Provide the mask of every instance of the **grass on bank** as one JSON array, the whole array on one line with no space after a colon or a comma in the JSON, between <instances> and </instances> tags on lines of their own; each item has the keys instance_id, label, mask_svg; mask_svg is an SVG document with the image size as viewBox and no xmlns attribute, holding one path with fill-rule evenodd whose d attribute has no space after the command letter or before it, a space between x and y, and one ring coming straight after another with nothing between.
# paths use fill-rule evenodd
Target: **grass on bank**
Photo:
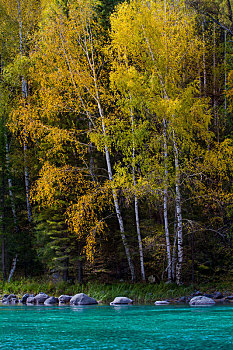
<instances>
[{"instance_id":1,"label":"grass on bank","mask_svg":"<svg viewBox=\"0 0 233 350\"><path fill-rule=\"evenodd\" d=\"M38 294L40 292L44 292L51 296L60 296L61 294L74 295L82 292L104 303L108 303L118 296L126 296L138 303L150 303L159 300L169 298L175 298L183 296L187 296L191 294L196 290L209 293L217 291L232 293L233 291L233 281L228 281L216 283L211 283L199 285L179 286L175 284L168 284L164 283L156 284L147 284L137 283L133 284L122 282L123 283L104 284L91 282L81 285L77 284L71 284L64 282L55 283L42 280L31 279L31 280L22 278L22 279L13 281L8 283L0 281L0 293L1 295L13 293L21 297L23 294L28 293Z\"/></svg>"}]
</instances>

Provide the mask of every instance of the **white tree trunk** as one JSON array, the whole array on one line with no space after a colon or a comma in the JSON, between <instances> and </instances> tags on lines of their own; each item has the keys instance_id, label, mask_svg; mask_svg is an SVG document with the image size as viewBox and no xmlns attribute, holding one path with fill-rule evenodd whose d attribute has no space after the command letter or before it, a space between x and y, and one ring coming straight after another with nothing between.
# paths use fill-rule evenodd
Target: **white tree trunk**
<instances>
[{"instance_id":1,"label":"white tree trunk","mask_svg":"<svg viewBox=\"0 0 233 350\"><path fill-rule=\"evenodd\" d=\"M173 145L174 149L175 167L175 184L176 192L175 203L176 207L177 223L177 259L176 278L176 282L178 285L182 284L182 276L183 254L183 238L182 217L181 203L180 184L180 176L179 161L179 157L175 134L174 129L173 132Z\"/></svg>"},{"instance_id":2,"label":"white tree trunk","mask_svg":"<svg viewBox=\"0 0 233 350\"><path fill-rule=\"evenodd\" d=\"M171 271L172 275L172 280L175 281L176 277L176 260L177 248L176 250L177 246L177 230L174 230L174 240L173 244L172 259L172 269L171 267L172 273Z\"/></svg>"},{"instance_id":3,"label":"white tree trunk","mask_svg":"<svg viewBox=\"0 0 233 350\"><path fill-rule=\"evenodd\" d=\"M142 280L145 281L146 279L145 274L144 263L143 250L141 234L140 225L139 212L138 203L138 199L136 193L135 194L134 198L135 204L135 215L136 225L138 240L139 247L140 263ZM132 152L133 162L132 168L133 178L133 182L135 189L136 187L135 168L135 151L134 132L134 118L132 110L131 111L131 125L133 141L133 148Z\"/></svg>"},{"instance_id":4,"label":"white tree trunk","mask_svg":"<svg viewBox=\"0 0 233 350\"><path fill-rule=\"evenodd\" d=\"M216 92L216 53L216 24L214 21L213 28L213 104L214 118L216 130L217 140L219 143L219 130L218 113L217 109Z\"/></svg>"},{"instance_id":5,"label":"white tree trunk","mask_svg":"<svg viewBox=\"0 0 233 350\"><path fill-rule=\"evenodd\" d=\"M79 41L79 43L84 51L87 59L87 64L89 67L93 81L95 89L95 96L94 98L97 105L102 125L102 132L104 137L106 136L106 132L105 125L103 109L102 109L97 80L95 69L94 49L93 44L93 35L91 31L91 28L88 24L88 19L83 28L83 40L82 45ZM127 243L123 221L121 213L116 189L112 186L112 191L115 209L119 225L121 236L125 251L131 275L131 280L134 281L135 279L135 275L134 266L131 257L130 250ZM75 89L77 89L76 83L74 79L73 71L69 62L69 58L66 51L65 44L62 34L60 30L60 35L62 46L65 56L69 70L71 75L72 83ZM106 142L104 149L107 166L108 176L111 183L113 182L112 168L111 163L109 151ZM93 121L83 100L81 95L79 93L79 97L82 103L84 109L88 118L94 126ZM90 45L87 45L87 40L89 41L88 44Z\"/></svg>"},{"instance_id":6,"label":"white tree trunk","mask_svg":"<svg viewBox=\"0 0 233 350\"><path fill-rule=\"evenodd\" d=\"M26 138L25 136L23 152L24 150L24 175L25 181L26 201L27 211L28 221L31 222L32 220L32 213L30 199L30 184L28 168L27 163L27 143ZM21 0L18 0L18 4L19 24L19 33L20 45L20 49L21 59L24 55L23 46L22 23L21 2ZM22 76L22 95L25 100L28 96L27 83L24 76Z\"/></svg>"},{"instance_id":7,"label":"white tree trunk","mask_svg":"<svg viewBox=\"0 0 233 350\"><path fill-rule=\"evenodd\" d=\"M127 259L131 275L131 280L135 282L135 275L134 266L131 257L130 251L127 243L123 221L123 219L121 213L118 199L116 190L112 186L112 191L114 203L115 208L119 225L121 234L122 241L124 246ZM113 182L112 168L111 165L110 156L107 145L105 143L105 154L108 172L108 176L110 181ZM98 102L99 113L101 117L103 134L105 137L106 133L104 119L104 117L102 109L100 102Z\"/></svg>"},{"instance_id":8,"label":"white tree trunk","mask_svg":"<svg viewBox=\"0 0 233 350\"><path fill-rule=\"evenodd\" d=\"M227 32L225 29L224 36L224 87L225 93L224 106L225 116L227 113L227 99L226 95L227 87L227 51L226 53L227 47Z\"/></svg>"},{"instance_id":9,"label":"white tree trunk","mask_svg":"<svg viewBox=\"0 0 233 350\"><path fill-rule=\"evenodd\" d=\"M0 214L1 232L1 257L2 271L3 279L5 282L6 278L6 246L5 242L6 238L5 236L6 232L5 223L5 182L4 169L2 165L2 175L1 194L0 200L1 208Z\"/></svg>"},{"instance_id":10,"label":"white tree trunk","mask_svg":"<svg viewBox=\"0 0 233 350\"><path fill-rule=\"evenodd\" d=\"M29 174L27 164L27 144L28 143L24 142L24 172L25 180L26 198L27 210L28 222L31 222L32 220L32 213L30 199L30 185Z\"/></svg>"},{"instance_id":11,"label":"white tree trunk","mask_svg":"<svg viewBox=\"0 0 233 350\"><path fill-rule=\"evenodd\" d=\"M12 266L8 279L8 284L10 282L16 268L17 258L17 253L15 257L13 260Z\"/></svg>"},{"instance_id":12,"label":"white tree trunk","mask_svg":"<svg viewBox=\"0 0 233 350\"><path fill-rule=\"evenodd\" d=\"M202 27L203 43L203 59L202 57L203 61L203 80L204 94L205 98L207 95L207 85L206 68L206 61L205 52L206 48L205 39L205 33L204 22L202 22Z\"/></svg>"},{"instance_id":13,"label":"white tree trunk","mask_svg":"<svg viewBox=\"0 0 233 350\"><path fill-rule=\"evenodd\" d=\"M168 200L168 177L167 160L168 156L167 149L167 127L166 122L167 121L163 120L163 132L164 140L163 138L164 154L164 189L163 193L164 209L164 216L165 234L166 242L167 260L167 264L168 282L171 282L172 277L172 273L171 268L172 267L171 262L171 253L170 238L169 234L168 217L168 208L167 204Z\"/></svg>"}]
</instances>

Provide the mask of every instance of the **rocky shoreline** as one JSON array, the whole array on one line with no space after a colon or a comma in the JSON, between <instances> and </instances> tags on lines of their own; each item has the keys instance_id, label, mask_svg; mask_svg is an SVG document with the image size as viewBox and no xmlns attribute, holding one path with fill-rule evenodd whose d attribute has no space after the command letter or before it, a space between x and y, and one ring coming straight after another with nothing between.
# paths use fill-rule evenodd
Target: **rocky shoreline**
<instances>
[{"instance_id":1,"label":"rocky shoreline","mask_svg":"<svg viewBox=\"0 0 233 350\"><path fill-rule=\"evenodd\" d=\"M214 301L214 303L233 303L233 294L228 292L224 293L217 291L213 293L209 294L210 293L202 293L199 291L197 291L188 296L183 296L179 298L169 299L167 300L171 303L179 304L180 303L185 303L190 304L191 300L195 298L196 297L200 297L200 300L206 298L210 299Z\"/></svg>"},{"instance_id":2,"label":"rocky shoreline","mask_svg":"<svg viewBox=\"0 0 233 350\"><path fill-rule=\"evenodd\" d=\"M20 303L27 305L43 305L47 306L52 305L91 305L103 303L83 293L78 293L73 296L67 295L61 295L58 297L46 295L48 294L41 292L36 295L27 293L23 295L21 299L14 294L6 294L1 297L0 302L3 304L10 304L12 305ZM160 300L154 302L155 305L184 304L189 304L190 306L213 305L222 303L223 304L228 304L233 303L233 294L228 292L224 293L218 292L218 291L211 294L205 293L201 293L200 291L196 291L190 295L177 298L171 298ZM112 306L133 304L133 300L129 298L120 296L115 298L110 304Z\"/></svg>"}]
</instances>

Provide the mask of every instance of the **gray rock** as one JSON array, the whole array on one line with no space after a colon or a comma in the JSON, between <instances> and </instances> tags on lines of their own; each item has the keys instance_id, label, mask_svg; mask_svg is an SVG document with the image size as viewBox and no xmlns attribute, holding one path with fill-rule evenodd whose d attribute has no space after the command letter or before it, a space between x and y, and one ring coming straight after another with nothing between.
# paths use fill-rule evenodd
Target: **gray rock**
<instances>
[{"instance_id":1,"label":"gray rock","mask_svg":"<svg viewBox=\"0 0 233 350\"><path fill-rule=\"evenodd\" d=\"M155 305L167 305L170 303L168 301L164 300L162 301L155 301Z\"/></svg>"},{"instance_id":2,"label":"gray rock","mask_svg":"<svg viewBox=\"0 0 233 350\"><path fill-rule=\"evenodd\" d=\"M30 295L27 293L26 294L25 293L21 299L21 303L26 303L27 299Z\"/></svg>"},{"instance_id":3,"label":"gray rock","mask_svg":"<svg viewBox=\"0 0 233 350\"><path fill-rule=\"evenodd\" d=\"M41 292L42 293L40 293L35 296L35 302L38 304L44 304L45 300L49 298L50 297L46 294Z\"/></svg>"},{"instance_id":4,"label":"gray rock","mask_svg":"<svg viewBox=\"0 0 233 350\"><path fill-rule=\"evenodd\" d=\"M14 303L14 304L19 302L19 301L16 295L12 294L8 295L5 295L2 300L2 303L7 303L5 304L10 303Z\"/></svg>"},{"instance_id":5,"label":"gray rock","mask_svg":"<svg viewBox=\"0 0 233 350\"><path fill-rule=\"evenodd\" d=\"M226 297L226 299L231 300L233 300L233 295L230 295Z\"/></svg>"},{"instance_id":6,"label":"gray rock","mask_svg":"<svg viewBox=\"0 0 233 350\"><path fill-rule=\"evenodd\" d=\"M30 297L34 297L34 294L30 294L26 293L27 294L24 294L21 300L20 299L21 303L26 303L26 302L29 296Z\"/></svg>"},{"instance_id":7,"label":"gray rock","mask_svg":"<svg viewBox=\"0 0 233 350\"><path fill-rule=\"evenodd\" d=\"M58 304L59 301L58 298L57 298L53 296L48 298L47 298L44 303L44 305L51 305Z\"/></svg>"},{"instance_id":8,"label":"gray rock","mask_svg":"<svg viewBox=\"0 0 233 350\"><path fill-rule=\"evenodd\" d=\"M59 300L59 302L60 304L64 304L69 303L72 297L73 296L66 295L62 295L58 298Z\"/></svg>"},{"instance_id":9,"label":"gray rock","mask_svg":"<svg viewBox=\"0 0 233 350\"><path fill-rule=\"evenodd\" d=\"M26 304L35 304L36 302L35 297L31 297L29 296L26 301Z\"/></svg>"},{"instance_id":10,"label":"gray rock","mask_svg":"<svg viewBox=\"0 0 233 350\"><path fill-rule=\"evenodd\" d=\"M124 304L122 305L126 304L124 305L132 304L133 302L133 300L129 298L125 297L117 297L109 304L112 305L120 305Z\"/></svg>"},{"instance_id":11,"label":"gray rock","mask_svg":"<svg viewBox=\"0 0 233 350\"><path fill-rule=\"evenodd\" d=\"M223 298L223 294L220 292L216 292L213 294L213 298L216 299L222 299Z\"/></svg>"},{"instance_id":12,"label":"gray rock","mask_svg":"<svg viewBox=\"0 0 233 350\"><path fill-rule=\"evenodd\" d=\"M83 293L81 293L74 295L70 300L70 305L88 305L97 304L97 301L93 298L90 297Z\"/></svg>"},{"instance_id":13,"label":"gray rock","mask_svg":"<svg viewBox=\"0 0 233 350\"><path fill-rule=\"evenodd\" d=\"M195 297L194 297L190 300L189 305L192 306L197 306L214 305L215 303L216 302L212 299L204 296L197 296Z\"/></svg>"}]
</instances>

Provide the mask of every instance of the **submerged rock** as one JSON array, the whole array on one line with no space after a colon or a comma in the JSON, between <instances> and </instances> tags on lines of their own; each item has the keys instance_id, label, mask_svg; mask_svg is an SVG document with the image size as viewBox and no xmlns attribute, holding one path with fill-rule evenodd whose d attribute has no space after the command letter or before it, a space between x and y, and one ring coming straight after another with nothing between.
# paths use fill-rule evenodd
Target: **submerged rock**
<instances>
[{"instance_id":1,"label":"submerged rock","mask_svg":"<svg viewBox=\"0 0 233 350\"><path fill-rule=\"evenodd\" d=\"M69 303L72 297L73 296L65 295L60 295L58 299L60 304L64 304Z\"/></svg>"},{"instance_id":2,"label":"submerged rock","mask_svg":"<svg viewBox=\"0 0 233 350\"><path fill-rule=\"evenodd\" d=\"M171 304L167 301L166 300L162 301L155 301L155 305L166 305Z\"/></svg>"},{"instance_id":3,"label":"submerged rock","mask_svg":"<svg viewBox=\"0 0 233 350\"><path fill-rule=\"evenodd\" d=\"M74 295L70 300L70 305L88 305L97 304L97 301L93 298L90 297L83 293L81 293Z\"/></svg>"},{"instance_id":4,"label":"submerged rock","mask_svg":"<svg viewBox=\"0 0 233 350\"><path fill-rule=\"evenodd\" d=\"M133 302L133 300L127 297L117 297L109 304L112 305L125 305L132 304Z\"/></svg>"},{"instance_id":5,"label":"submerged rock","mask_svg":"<svg viewBox=\"0 0 233 350\"><path fill-rule=\"evenodd\" d=\"M59 301L57 297L52 296L52 297L47 298L44 303L44 305L51 305L58 304Z\"/></svg>"},{"instance_id":6,"label":"submerged rock","mask_svg":"<svg viewBox=\"0 0 233 350\"><path fill-rule=\"evenodd\" d=\"M214 305L215 303L215 301L213 299L203 296L197 296L193 298L192 298L189 303L190 306L197 306Z\"/></svg>"}]
</instances>

